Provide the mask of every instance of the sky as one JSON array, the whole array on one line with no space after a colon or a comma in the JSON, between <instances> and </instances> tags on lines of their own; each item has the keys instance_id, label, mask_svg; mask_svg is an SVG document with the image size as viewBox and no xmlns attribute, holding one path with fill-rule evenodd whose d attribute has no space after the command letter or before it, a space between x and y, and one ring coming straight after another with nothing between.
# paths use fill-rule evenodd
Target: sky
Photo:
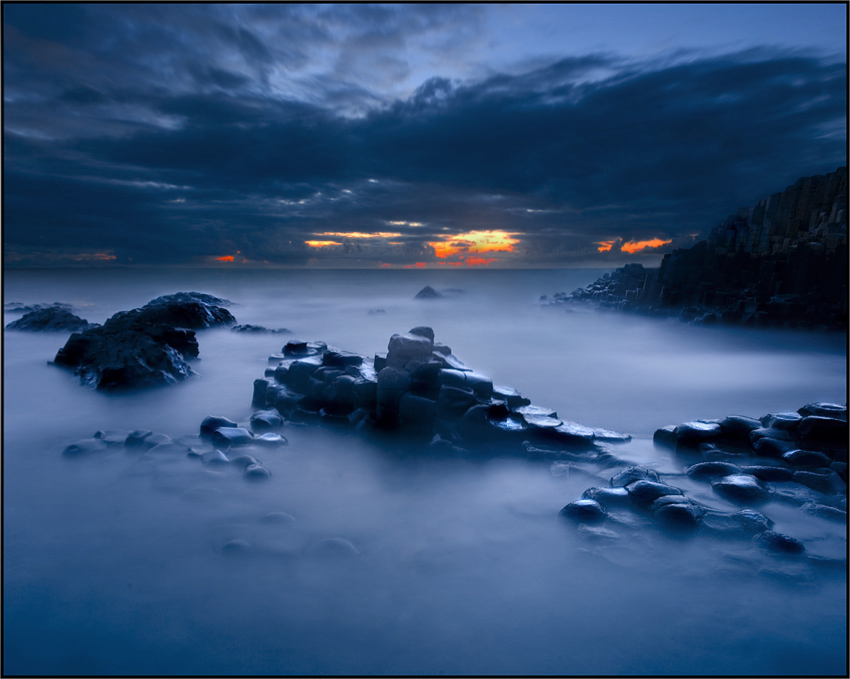
<instances>
[{"instance_id":1,"label":"sky","mask_svg":"<svg viewBox=\"0 0 850 679\"><path fill-rule=\"evenodd\" d=\"M619 266L633 260L656 266L664 252L693 245L740 206L751 205L799 179L846 165L846 8L845 4L455 4L439 5L7 4L3 4L3 260L6 267L84 266L437 268L441 267L542 268Z\"/></svg>"}]
</instances>

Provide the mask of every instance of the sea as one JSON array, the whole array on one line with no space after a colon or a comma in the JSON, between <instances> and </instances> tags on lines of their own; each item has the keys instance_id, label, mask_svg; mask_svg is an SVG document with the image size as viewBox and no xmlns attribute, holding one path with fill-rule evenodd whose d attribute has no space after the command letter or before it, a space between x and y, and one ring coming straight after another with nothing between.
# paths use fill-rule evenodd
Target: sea
<instances>
[{"instance_id":1,"label":"sea","mask_svg":"<svg viewBox=\"0 0 850 679\"><path fill-rule=\"evenodd\" d=\"M792 411L812 401L846 402L847 346L845 333L690 326L673 319L542 304L539 297L588 285L605 270L177 270L171 269L5 270L3 302L72 304L77 314L94 323L165 294L192 290L226 298L238 323L288 329L292 334L246 334L221 328L198 331L197 376L180 384L130 393L102 393L82 385L73 373L50 363L70 333L3 332L3 674L11 675L847 675L846 523L810 515L792 504L772 502L763 509L779 531L797 538L822 562L769 554L751 541L668 535L651 525L588 536L558 512L614 473L510 455L440 456L392 437L376 438L333 427L284 425L287 446L255 452L272 477L261 483L247 482L236 469L211 467L187 456L132 455L120 447L74 459L62 454L67 445L106 429L145 429L175 437L197 434L203 418L212 414L247 423L254 384L289 339L316 340L369 356L386 350L390 336L425 324L466 365L574 422L631 434L632 441L612 447L618 460L651 467L699 499L734 512L704 484L682 476L684 461L651 442L655 429L691 420ZM426 284L445 294L441 299L414 299ZM4 313L4 326L21 314Z\"/></svg>"}]
</instances>

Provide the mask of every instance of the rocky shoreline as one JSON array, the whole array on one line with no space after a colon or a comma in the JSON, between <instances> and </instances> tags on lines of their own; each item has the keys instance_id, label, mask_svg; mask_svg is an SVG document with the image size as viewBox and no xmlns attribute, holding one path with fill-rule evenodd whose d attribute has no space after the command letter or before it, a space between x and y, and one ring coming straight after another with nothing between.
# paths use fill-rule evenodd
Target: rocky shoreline
<instances>
[{"instance_id":1,"label":"rocky shoreline","mask_svg":"<svg viewBox=\"0 0 850 679\"><path fill-rule=\"evenodd\" d=\"M847 191L847 167L843 167L830 174L802 178L793 185L753 206L741 208L713 230L706 239L687 249L678 249L665 255L659 269L648 269L637 263L626 265L569 294L563 292L540 298L545 305L580 304L665 316L678 316L682 321L705 325L720 323L759 327L775 327L846 331L848 306Z\"/></svg>"},{"instance_id":2,"label":"rocky shoreline","mask_svg":"<svg viewBox=\"0 0 850 679\"><path fill-rule=\"evenodd\" d=\"M769 413L758 419L735 414L719 420L698 420L659 428L652 439L657 447L672 451L681 462L681 473L666 473L624 461L612 444L629 442L631 436L566 421L510 388L494 385L490 379L466 367L446 345L436 342L432 328L418 327L391 337L386 351L368 357L329 347L323 342L290 341L272 357L264 377L254 381L251 415L243 423L220 416L205 417L197 433L176 439L146 430L124 431L104 430L64 448L66 458L88 457L122 445L128 454L142 454L153 460L181 454L197 459L203 466L237 469L247 481L269 481L272 475L261 459L288 443L280 433L287 426L343 426L366 436L389 437L404 441L406 449L430 456L516 455L548 464L553 477L576 471L609 483L588 487L580 497L554 510L587 541L610 543L653 528L672 538L700 536L756 546L772 555L830 569L846 567L846 561L807 552L803 537L776 531L770 508L777 504L795 508L808 517L846 524L848 452L847 405L810 403L793 412Z\"/></svg>"}]
</instances>

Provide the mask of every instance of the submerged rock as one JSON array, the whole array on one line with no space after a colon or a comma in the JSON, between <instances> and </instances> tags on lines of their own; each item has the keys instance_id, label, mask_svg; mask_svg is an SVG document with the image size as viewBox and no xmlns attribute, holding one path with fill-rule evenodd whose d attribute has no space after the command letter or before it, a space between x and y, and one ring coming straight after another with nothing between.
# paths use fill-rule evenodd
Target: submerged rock
<instances>
[{"instance_id":1,"label":"submerged rock","mask_svg":"<svg viewBox=\"0 0 850 679\"><path fill-rule=\"evenodd\" d=\"M263 326L245 324L243 325L236 325L230 328L232 332L254 334L292 334L291 331L285 328L274 329L270 329Z\"/></svg>"}]
</instances>

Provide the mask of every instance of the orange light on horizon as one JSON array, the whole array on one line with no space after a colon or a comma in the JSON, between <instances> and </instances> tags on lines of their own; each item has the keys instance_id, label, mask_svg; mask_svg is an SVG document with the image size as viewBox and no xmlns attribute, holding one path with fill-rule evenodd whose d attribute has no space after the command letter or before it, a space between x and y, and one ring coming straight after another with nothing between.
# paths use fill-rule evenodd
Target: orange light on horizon
<instances>
[{"instance_id":1,"label":"orange light on horizon","mask_svg":"<svg viewBox=\"0 0 850 679\"><path fill-rule=\"evenodd\" d=\"M658 238L654 238L650 240L640 241L630 241L623 244L620 249L625 252L632 254L641 250L648 248L655 248L670 244L673 240L662 240Z\"/></svg>"},{"instance_id":2,"label":"orange light on horizon","mask_svg":"<svg viewBox=\"0 0 850 679\"><path fill-rule=\"evenodd\" d=\"M213 258L217 261L229 262L233 262L235 258L231 254L226 256L219 257Z\"/></svg>"},{"instance_id":3,"label":"orange light on horizon","mask_svg":"<svg viewBox=\"0 0 850 679\"><path fill-rule=\"evenodd\" d=\"M498 258L489 258L472 257L464 259L464 262L469 266L488 266L493 262L498 261Z\"/></svg>"},{"instance_id":4,"label":"orange light on horizon","mask_svg":"<svg viewBox=\"0 0 850 679\"><path fill-rule=\"evenodd\" d=\"M304 243L311 247L319 248L331 246L336 246L343 244L335 241L325 240L308 240Z\"/></svg>"},{"instance_id":5,"label":"orange light on horizon","mask_svg":"<svg viewBox=\"0 0 850 679\"><path fill-rule=\"evenodd\" d=\"M462 260L468 261L471 259L479 264L469 264L472 266L479 265L484 262L484 258L468 258L469 254L480 254L490 252L513 252L516 244L520 243L520 239L514 238L519 233L506 232L502 230L486 230L484 231L473 231L447 236L440 241L427 242L427 245L433 248L437 258L442 259L457 256ZM486 265L495 260L489 260Z\"/></svg>"},{"instance_id":6,"label":"orange light on horizon","mask_svg":"<svg viewBox=\"0 0 850 679\"><path fill-rule=\"evenodd\" d=\"M599 246L598 249L599 252L606 252L611 250L613 246L617 241L611 240L613 241L608 241L598 242L594 243Z\"/></svg>"},{"instance_id":7,"label":"orange light on horizon","mask_svg":"<svg viewBox=\"0 0 850 679\"><path fill-rule=\"evenodd\" d=\"M352 232L324 232L322 233L315 233L316 236L345 238L354 239L390 238L394 238L401 237L403 234L395 232L378 232L374 233Z\"/></svg>"},{"instance_id":8,"label":"orange light on horizon","mask_svg":"<svg viewBox=\"0 0 850 679\"><path fill-rule=\"evenodd\" d=\"M112 255L107 253L83 253L73 257L74 261L109 261L117 259L116 255Z\"/></svg>"}]
</instances>

